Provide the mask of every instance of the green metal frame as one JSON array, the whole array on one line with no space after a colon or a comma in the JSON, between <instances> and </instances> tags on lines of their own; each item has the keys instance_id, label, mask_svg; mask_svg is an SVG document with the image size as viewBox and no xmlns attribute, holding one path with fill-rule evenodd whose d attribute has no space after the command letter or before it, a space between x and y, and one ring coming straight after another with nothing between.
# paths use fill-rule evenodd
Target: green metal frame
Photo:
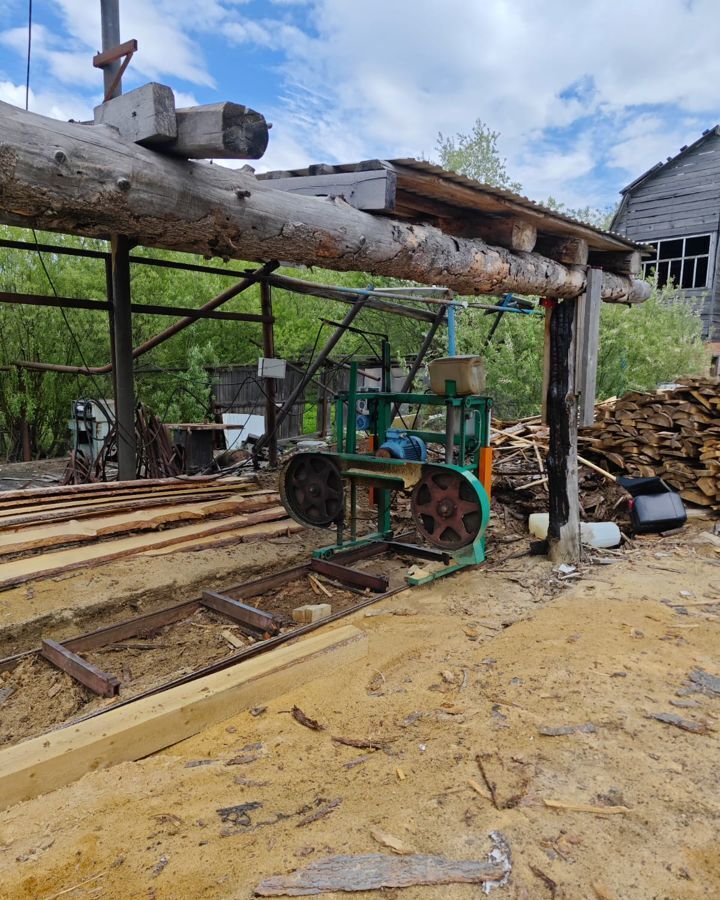
<instances>
[{"instance_id":1,"label":"green metal frame","mask_svg":"<svg viewBox=\"0 0 720 900\"><path fill-rule=\"evenodd\" d=\"M465 567L483 562L485 558L485 532L490 516L490 504L488 496L477 476L481 448L489 446L492 398L477 396L458 396L454 380L445 382L446 394L398 393L390 390L390 367L389 350L384 343L382 391L357 391L358 363L351 363L348 391L338 395L335 402L335 427L337 454L333 454L339 463L343 476L350 481L350 540L345 538L345 522L338 522L336 543L313 552L315 558L328 558L341 551L363 546L371 542L393 540L390 503L392 490L410 489L419 478L422 463L357 454L357 403L364 400L373 412L375 444L377 448L385 442L396 411L404 404L443 407L457 426L453 438L453 456L458 462L431 463L461 473L470 482L480 501L482 522L478 536L472 544L456 552L450 565L426 577L407 577L408 583L415 585L432 581ZM377 531L357 538L357 484L366 481L376 488L377 516ZM403 432L421 438L425 443L445 447L447 456L447 436L445 432L402 428Z\"/></svg>"}]
</instances>

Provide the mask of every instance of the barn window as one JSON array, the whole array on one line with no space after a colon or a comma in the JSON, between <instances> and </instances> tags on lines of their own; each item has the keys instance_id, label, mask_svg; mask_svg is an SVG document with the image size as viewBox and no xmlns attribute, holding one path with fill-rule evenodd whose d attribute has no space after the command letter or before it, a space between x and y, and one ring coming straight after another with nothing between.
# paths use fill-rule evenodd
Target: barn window
<instances>
[{"instance_id":1,"label":"barn window","mask_svg":"<svg viewBox=\"0 0 720 900\"><path fill-rule=\"evenodd\" d=\"M644 261L644 276L655 276L658 287L663 287L671 281L680 288L688 289L707 288L710 250L710 235L699 235L689 237L666 239L650 244L655 250L655 258Z\"/></svg>"}]
</instances>

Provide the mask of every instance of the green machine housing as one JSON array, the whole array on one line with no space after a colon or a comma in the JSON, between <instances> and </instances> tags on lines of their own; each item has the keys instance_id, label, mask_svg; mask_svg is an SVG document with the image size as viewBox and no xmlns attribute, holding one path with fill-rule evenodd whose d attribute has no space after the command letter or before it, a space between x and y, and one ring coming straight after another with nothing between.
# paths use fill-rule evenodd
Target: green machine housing
<instances>
[{"instance_id":1,"label":"green machine housing","mask_svg":"<svg viewBox=\"0 0 720 900\"><path fill-rule=\"evenodd\" d=\"M379 541L400 552L443 563L441 567L427 575L406 578L411 585L424 583L485 560L485 534L491 513L489 501L491 401L489 397L457 394L455 381L445 381L445 394L392 392L389 350L383 345L382 390L358 391L358 363L351 363L348 391L338 394L335 403L336 452L299 452L285 465L280 480L280 492L287 511L296 521L315 527L336 528L336 543L315 551L313 557L323 559ZM410 494L410 507L415 527L425 546L396 541L392 525L391 504L394 491ZM437 408L445 413L444 431L392 427L402 406ZM358 536L358 486L371 488L377 513L377 530ZM428 448L438 460L398 458L377 451L388 442L389 433L414 445ZM365 428L361 434L371 436L371 451L358 453L358 404L369 411L360 422ZM345 487L349 485L349 513L348 507Z\"/></svg>"}]
</instances>

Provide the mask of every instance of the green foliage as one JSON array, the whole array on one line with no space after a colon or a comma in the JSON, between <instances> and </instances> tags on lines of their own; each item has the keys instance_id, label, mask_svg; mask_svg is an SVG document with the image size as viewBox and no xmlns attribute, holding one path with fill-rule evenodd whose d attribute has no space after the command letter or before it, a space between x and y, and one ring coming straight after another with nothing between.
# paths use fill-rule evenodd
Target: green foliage
<instances>
[{"instance_id":1,"label":"green foliage","mask_svg":"<svg viewBox=\"0 0 720 900\"><path fill-rule=\"evenodd\" d=\"M623 305L603 303L601 314L597 390L598 399L618 396L630 390L651 390L678 377L701 373L706 365L706 352L701 337L701 321L697 312L670 287L654 291L646 303L629 308ZM544 317L505 314L487 350L483 350L487 334L495 316L470 309L458 315L458 353L484 353L486 360L488 393L493 397L497 416L507 419L537 414L541 406L544 330Z\"/></svg>"},{"instance_id":2,"label":"green foliage","mask_svg":"<svg viewBox=\"0 0 720 900\"><path fill-rule=\"evenodd\" d=\"M521 184L511 179L506 170L506 159L500 156L497 144L499 133L494 131L481 120L477 118L470 134L457 133L453 138L439 133L436 147L442 167L466 176L479 182L507 189L517 193L522 190Z\"/></svg>"}]
</instances>

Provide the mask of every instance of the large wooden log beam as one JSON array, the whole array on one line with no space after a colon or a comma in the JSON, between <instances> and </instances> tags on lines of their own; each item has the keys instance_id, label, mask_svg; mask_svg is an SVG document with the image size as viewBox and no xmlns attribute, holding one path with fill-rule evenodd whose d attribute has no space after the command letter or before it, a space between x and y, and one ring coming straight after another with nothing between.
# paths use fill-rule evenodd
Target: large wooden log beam
<instances>
[{"instance_id":1,"label":"large wooden log beam","mask_svg":"<svg viewBox=\"0 0 720 900\"><path fill-rule=\"evenodd\" d=\"M522 253L444 234L434 227L408 224L366 214L337 199L322 199L279 192L244 172L173 159L120 138L113 129L59 122L0 102L0 221L10 224L98 237L120 232L141 245L244 260L292 259L295 263L344 271L358 270L430 284L441 284L464 294L501 294L507 292L571 298L585 290L585 269L567 266L533 253ZM607 273L603 276L602 299L621 302L641 302L650 293L646 283Z\"/></svg>"}]
</instances>

